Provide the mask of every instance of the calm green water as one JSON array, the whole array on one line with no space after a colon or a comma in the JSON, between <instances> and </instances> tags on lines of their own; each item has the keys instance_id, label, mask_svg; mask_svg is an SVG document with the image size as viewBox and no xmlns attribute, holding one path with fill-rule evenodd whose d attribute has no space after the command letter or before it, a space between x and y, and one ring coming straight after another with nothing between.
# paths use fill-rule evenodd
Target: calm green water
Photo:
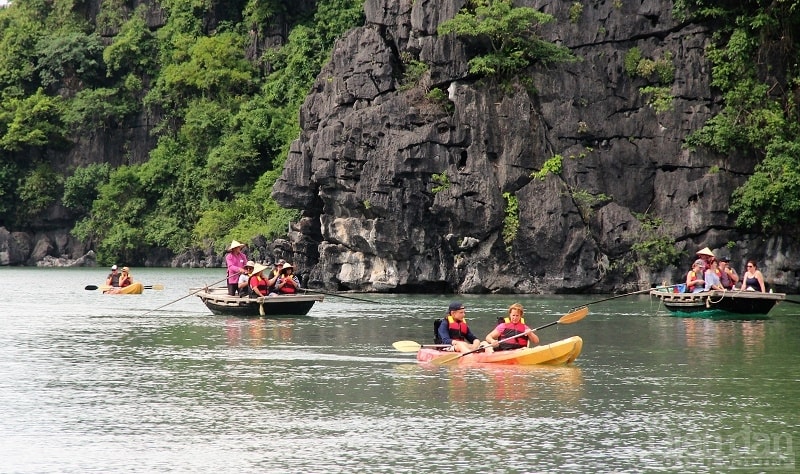
<instances>
[{"instance_id":1,"label":"calm green water","mask_svg":"<svg viewBox=\"0 0 800 474\"><path fill-rule=\"evenodd\" d=\"M783 303L762 321L718 321L675 318L646 296L632 296L590 305L589 317L573 325L556 326L540 331L543 344L577 334L584 339L583 355L569 367L495 368L426 367L416 364L412 354L394 352L391 343L407 339L430 343L433 318L441 316L451 297L355 295L375 304L331 297L316 305L307 319L245 320L212 315L188 290L224 278L223 270L134 269L133 276L147 284L163 283L166 289L137 296L103 295L83 287L104 282L105 269L0 269L0 473L141 472L409 472L609 472L688 471L694 472L795 470L800 438L800 305ZM484 336L509 304L519 301L526 307L526 322L533 327L554 321L577 305L603 299L596 296L462 296L472 328ZM144 315L149 310L173 302L161 311Z\"/></svg>"}]
</instances>

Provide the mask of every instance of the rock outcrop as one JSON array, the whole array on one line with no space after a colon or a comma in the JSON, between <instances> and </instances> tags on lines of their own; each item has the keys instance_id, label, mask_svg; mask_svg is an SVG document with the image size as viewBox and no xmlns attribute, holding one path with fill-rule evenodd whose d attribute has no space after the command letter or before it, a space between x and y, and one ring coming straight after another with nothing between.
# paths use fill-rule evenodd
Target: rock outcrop
<instances>
[{"instance_id":1,"label":"rock outcrop","mask_svg":"<svg viewBox=\"0 0 800 474\"><path fill-rule=\"evenodd\" d=\"M272 194L284 206L303 210L305 218L291 235L293 250L310 270L309 284L325 288L369 291L492 292L605 292L682 279L696 249L707 246L730 255L739 269L746 258L756 258L777 290L796 290L797 243L787 236L768 239L738 234L727 211L732 190L743 183L756 164L750 156L722 156L682 148L683 140L717 111L719 99L710 88L710 67L703 54L711 34L701 25L675 21L669 0L588 3L576 19L569 2L515 2L553 15L558 21L541 28L542 37L569 47L581 61L546 67L537 65L526 74L535 89L479 79L468 74L468 58L458 39L436 36L437 25L457 14L465 0L366 0L366 24L342 37L301 110L302 135L293 145L281 179ZM674 66L671 109L657 112L640 90L649 80L625 73L625 55L635 46L644 58L667 58ZM642 214L663 220L662 231L674 238L686 268L669 267L655 274L630 249L645 238ZM409 57L425 63L430 69L411 89L400 84ZM531 177L556 155L563 156L563 170L542 180ZM428 93L435 89L447 94L445 102ZM516 200L519 214L509 211Z\"/></svg>"}]
</instances>

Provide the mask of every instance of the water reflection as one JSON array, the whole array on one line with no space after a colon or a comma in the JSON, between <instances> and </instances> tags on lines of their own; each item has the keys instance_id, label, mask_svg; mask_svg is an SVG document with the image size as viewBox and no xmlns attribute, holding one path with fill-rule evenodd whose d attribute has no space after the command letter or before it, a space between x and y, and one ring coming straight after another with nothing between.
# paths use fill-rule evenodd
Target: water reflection
<instances>
[{"instance_id":1,"label":"water reflection","mask_svg":"<svg viewBox=\"0 0 800 474\"><path fill-rule=\"evenodd\" d=\"M225 320L225 333L228 346L234 346L247 345L253 347L259 347L264 346L271 341L283 343L289 343L293 339L295 320L291 319L251 319L229 318Z\"/></svg>"},{"instance_id":2,"label":"water reflection","mask_svg":"<svg viewBox=\"0 0 800 474\"><path fill-rule=\"evenodd\" d=\"M555 400L565 405L575 405L580 401L585 389L581 369L575 365L563 366L532 366L508 365L436 366L428 364L408 364L395 366L395 370L399 375L398 389L403 395L417 399L435 400L444 404L458 403L481 400L493 406L502 406L509 402L547 398Z\"/></svg>"},{"instance_id":3,"label":"water reflection","mask_svg":"<svg viewBox=\"0 0 800 474\"><path fill-rule=\"evenodd\" d=\"M681 321L687 347L716 347L739 346L747 352L763 351L766 334L766 322L761 320L749 321L716 321L705 319L696 319L688 318Z\"/></svg>"}]
</instances>

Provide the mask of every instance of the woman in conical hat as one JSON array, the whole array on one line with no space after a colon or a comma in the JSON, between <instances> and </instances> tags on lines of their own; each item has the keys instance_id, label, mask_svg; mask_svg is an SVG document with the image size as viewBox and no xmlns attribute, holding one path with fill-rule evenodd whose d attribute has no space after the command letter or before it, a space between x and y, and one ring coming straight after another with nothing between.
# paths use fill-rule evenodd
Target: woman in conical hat
<instances>
[{"instance_id":1,"label":"woman in conical hat","mask_svg":"<svg viewBox=\"0 0 800 474\"><path fill-rule=\"evenodd\" d=\"M226 256L226 260L228 280L227 279L228 295L233 296L238 294L238 285L239 275L248 271L245 268L248 259L242 250L245 245L234 239L229 247L229 251Z\"/></svg>"},{"instance_id":2,"label":"woman in conical hat","mask_svg":"<svg viewBox=\"0 0 800 474\"><path fill-rule=\"evenodd\" d=\"M706 269L709 267L711 262L715 260L715 256L713 252L708 248L710 247L706 247L696 252L696 256L697 256L705 262Z\"/></svg>"}]
</instances>

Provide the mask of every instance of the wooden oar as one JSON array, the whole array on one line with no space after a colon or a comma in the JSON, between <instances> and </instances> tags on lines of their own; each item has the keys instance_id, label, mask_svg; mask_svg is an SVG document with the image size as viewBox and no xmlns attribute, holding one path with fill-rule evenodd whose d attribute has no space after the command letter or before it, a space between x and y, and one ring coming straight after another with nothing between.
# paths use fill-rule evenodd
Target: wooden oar
<instances>
[{"instance_id":1,"label":"wooden oar","mask_svg":"<svg viewBox=\"0 0 800 474\"><path fill-rule=\"evenodd\" d=\"M648 293L653 290L666 289L675 287L681 284L676 284L672 285L655 287L643 290L613 296L584 304L571 309L573 310L580 307L607 301L615 299L643 293Z\"/></svg>"},{"instance_id":2,"label":"wooden oar","mask_svg":"<svg viewBox=\"0 0 800 474\"><path fill-rule=\"evenodd\" d=\"M421 348L437 348L448 347L451 345L445 344L440 344L422 345L414 341L406 340L397 341L392 344L395 349L401 352L417 352Z\"/></svg>"},{"instance_id":3,"label":"wooden oar","mask_svg":"<svg viewBox=\"0 0 800 474\"><path fill-rule=\"evenodd\" d=\"M531 331L535 332L545 328L559 324L571 324L579 321L586 317L588 313L588 307L584 307L574 310L564 315L558 320L503 339L499 340L498 343L505 342L526 334ZM485 347L479 347L479 348L460 353L456 352L451 353L431 359L430 363L438 365L444 364L460 358L472 353L480 351L485 349Z\"/></svg>"},{"instance_id":4,"label":"wooden oar","mask_svg":"<svg viewBox=\"0 0 800 474\"><path fill-rule=\"evenodd\" d=\"M383 302L364 299L348 296L343 295L335 293L318 290L313 290L305 288L300 289L306 292L317 293L348 299L364 302L372 303L383 304Z\"/></svg>"},{"instance_id":5,"label":"wooden oar","mask_svg":"<svg viewBox=\"0 0 800 474\"><path fill-rule=\"evenodd\" d=\"M142 314L142 316L146 315L161 309L176 302L186 298L206 289L210 286L212 286L228 279L228 275L222 279L214 282L209 285L198 289L182 297L172 301L152 310L146 312Z\"/></svg>"},{"instance_id":6,"label":"wooden oar","mask_svg":"<svg viewBox=\"0 0 800 474\"><path fill-rule=\"evenodd\" d=\"M99 286L95 285L86 285L85 290L93 291L99 289L106 291L111 289L115 287L108 285L103 285ZM144 285L143 287L144 289L159 290L164 290L164 284L155 284L153 285Z\"/></svg>"}]
</instances>

